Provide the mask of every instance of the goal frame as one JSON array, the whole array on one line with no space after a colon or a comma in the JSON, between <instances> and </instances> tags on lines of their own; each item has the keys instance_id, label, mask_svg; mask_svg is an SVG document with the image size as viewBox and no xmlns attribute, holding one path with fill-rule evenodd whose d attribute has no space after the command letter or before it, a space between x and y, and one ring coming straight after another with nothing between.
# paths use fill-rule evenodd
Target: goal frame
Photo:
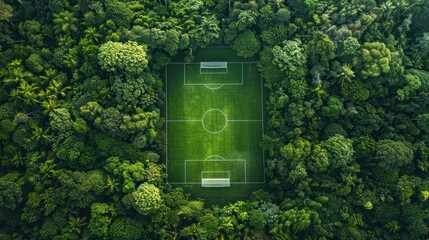
<instances>
[{"instance_id":1,"label":"goal frame","mask_svg":"<svg viewBox=\"0 0 429 240\"><path fill-rule=\"evenodd\" d=\"M212 187L210 188L219 187L230 187L230 178L202 178L201 181L201 187Z\"/></svg>"},{"instance_id":2,"label":"goal frame","mask_svg":"<svg viewBox=\"0 0 429 240\"><path fill-rule=\"evenodd\" d=\"M224 61L225 62L216 62L212 61L214 62L200 62L200 74L227 74L228 72L228 62ZM207 72L203 70L204 69L208 70L207 71Z\"/></svg>"},{"instance_id":3,"label":"goal frame","mask_svg":"<svg viewBox=\"0 0 429 240\"><path fill-rule=\"evenodd\" d=\"M202 171L201 174L201 187L230 187L231 183L230 178L230 171ZM204 177L204 175L213 175L209 177ZM217 177L220 176L223 175L222 177Z\"/></svg>"}]
</instances>

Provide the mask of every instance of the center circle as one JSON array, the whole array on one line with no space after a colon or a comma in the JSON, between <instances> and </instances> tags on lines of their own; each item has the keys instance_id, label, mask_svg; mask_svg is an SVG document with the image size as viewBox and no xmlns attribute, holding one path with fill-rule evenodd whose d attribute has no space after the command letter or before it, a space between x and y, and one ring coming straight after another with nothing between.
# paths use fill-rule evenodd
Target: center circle
<instances>
[{"instance_id":1,"label":"center circle","mask_svg":"<svg viewBox=\"0 0 429 240\"><path fill-rule=\"evenodd\" d=\"M227 119L226 114L222 111L218 109L210 109L204 113L202 117L202 125L205 131L210 132L208 133L215 134L220 133L226 128L227 124Z\"/></svg>"}]
</instances>

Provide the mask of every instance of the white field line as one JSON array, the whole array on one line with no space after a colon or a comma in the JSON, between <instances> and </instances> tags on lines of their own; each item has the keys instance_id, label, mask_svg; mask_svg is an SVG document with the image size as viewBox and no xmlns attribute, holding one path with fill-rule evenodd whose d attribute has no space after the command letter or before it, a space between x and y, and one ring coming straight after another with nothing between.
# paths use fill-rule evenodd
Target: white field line
<instances>
[{"instance_id":1,"label":"white field line","mask_svg":"<svg viewBox=\"0 0 429 240\"><path fill-rule=\"evenodd\" d=\"M168 64L180 65L182 64L195 65L199 65L202 63L198 62L189 62L191 63L185 62L173 62ZM226 62L229 64L255 64L258 62Z\"/></svg>"},{"instance_id":2,"label":"white field line","mask_svg":"<svg viewBox=\"0 0 429 240\"><path fill-rule=\"evenodd\" d=\"M245 161L244 164L244 168L245 178L245 182L247 182L247 161Z\"/></svg>"},{"instance_id":3,"label":"white field line","mask_svg":"<svg viewBox=\"0 0 429 240\"><path fill-rule=\"evenodd\" d=\"M261 116L261 120L226 120L232 122L261 122L262 130L262 137L264 134L264 120L263 111L264 113L263 104L263 81L261 76ZM166 75L166 81L165 79L166 87L166 122L201 122L201 120L168 120L168 106L167 102L168 98L168 73L167 69L168 63L165 69ZM262 184L266 183L266 176L264 171L264 182L247 182L247 161L243 159L240 160L244 160L245 168L245 182L231 182L231 185L238 184ZM186 182L186 161L214 161L212 160L185 160L185 182L170 182L170 184L201 184L201 182ZM186 71L185 64L201 64L199 63L187 63L178 62L174 63L169 63L170 64L184 64L184 85L220 85L218 84L186 84ZM242 84L237 83L223 84L226 85L243 85L244 83L243 64L253 64L257 62L228 62L231 63L242 64ZM168 172L168 144L166 144L166 172ZM265 151L262 151L263 159L263 170L266 166ZM168 141L168 124L166 124L166 129L167 139ZM229 160L217 160L220 161L231 161Z\"/></svg>"},{"instance_id":4,"label":"white field line","mask_svg":"<svg viewBox=\"0 0 429 240\"><path fill-rule=\"evenodd\" d=\"M185 165L184 169L185 177L183 185L184 184L191 184L191 182L188 183L187 180L187 163L190 162L243 162L244 164L244 172L245 184L247 181L247 173L246 164L247 160L245 159L219 159L213 160L208 159L204 160L185 160ZM210 171L213 172L215 171ZM201 185L201 182L200 183Z\"/></svg>"},{"instance_id":5,"label":"white field line","mask_svg":"<svg viewBox=\"0 0 429 240\"><path fill-rule=\"evenodd\" d=\"M186 73L185 75L186 69L185 65L200 65L200 63L199 62L191 63L184 63L178 62L176 63L169 63L172 64L183 64L184 68L184 85L199 86L210 86L227 85L231 86L244 85L243 66L243 64L254 64L257 62L229 62L227 63L234 64L241 64L241 83L187 83L186 78ZM227 74L228 72L228 67L226 73L209 73L212 74ZM202 73L200 67L200 74L208 74L206 73Z\"/></svg>"},{"instance_id":6,"label":"white field line","mask_svg":"<svg viewBox=\"0 0 429 240\"><path fill-rule=\"evenodd\" d=\"M190 160L185 160L185 162L214 162L218 161L223 162L237 162L241 161L246 162L246 159L212 159L214 160L208 159L192 159Z\"/></svg>"},{"instance_id":7,"label":"white field line","mask_svg":"<svg viewBox=\"0 0 429 240\"><path fill-rule=\"evenodd\" d=\"M243 70L244 72L243 68L244 70L243 63L241 63L241 83L243 86L244 82L244 73Z\"/></svg>"},{"instance_id":8,"label":"white field line","mask_svg":"<svg viewBox=\"0 0 429 240\"><path fill-rule=\"evenodd\" d=\"M168 175L168 74L167 67L168 69L168 64L166 64L165 71L166 80L165 78L166 93L166 98L165 102L166 106L165 114L166 118L166 142L165 146L166 162L166 172ZM166 181L168 182L168 177Z\"/></svg>"},{"instance_id":9,"label":"white field line","mask_svg":"<svg viewBox=\"0 0 429 240\"><path fill-rule=\"evenodd\" d=\"M262 77L260 77L261 87L261 116L262 122L261 120L262 132L262 139L260 140L263 140L264 132L264 115L263 92L263 81ZM264 184L266 180L265 171L266 166L265 159L265 152L262 148L263 165L263 170L264 182Z\"/></svg>"},{"instance_id":10,"label":"white field line","mask_svg":"<svg viewBox=\"0 0 429 240\"><path fill-rule=\"evenodd\" d=\"M205 178L202 176L206 173L228 173L228 178L230 178L230 171L201 171L201 178Z\"/></svg>"},{"instance_id":11,"label":"white field line","mask_svg":"<svg viewBox=\"0 0 429 240\"><path fill-rule=\"evenodd\" d=\"M202 120L197 120L199 119L192 120L179 119L175 120L167 120L167 122L202 122ZM261 122L264 120L225 120L228 122Z\"/></svg>"},{"instance_id":12,"label":"white field line","mask_svg":"<svg viewBox=\"0 0 429 240\"><path fill-rule=\"evenodd\" d=\"M214 86L225 85L234 86L243 85L243 83L184 83L184 85L199 86Z\"/></svg>"},{"instance_id":13,"label":"white field line","mask_svg":"<svg viewBox=\"0 0 429 240\"><path fill-rule=\"evenodd\" d=\"M169 184L180 185L201 185L201 182L169 182ZM240 185L253 184L263 184L266 182L230 182L231 185L238 185L242 184Z\"/></svg>"}]
</instances>

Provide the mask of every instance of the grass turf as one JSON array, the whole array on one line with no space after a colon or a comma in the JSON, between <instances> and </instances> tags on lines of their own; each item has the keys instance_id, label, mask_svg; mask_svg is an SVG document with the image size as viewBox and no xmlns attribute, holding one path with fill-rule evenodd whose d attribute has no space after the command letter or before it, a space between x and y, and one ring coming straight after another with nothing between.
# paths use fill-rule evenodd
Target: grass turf
<instances>
[{"instance_id":1,"label":"grass turf","mask_svg":"<svg viewBox=\"0 0 429 240\"><path fill-rule=\"evenodd\" d=\"M168 181L174 185L184 187L185 191L191 192L193 196L211 199L216 203L231 199L247 198L251 191L262 187L264 180L264 164L263 153L259 146L263 132L262 84L256 68L256 63L230 64L229 74L200 74L199 64L169 64L166 68L166 86L167 102L166 106L167 132L167 152L166 161L168 177ZM205 171L229 171L231 179L231 188L201 188L201 173ZM199 50L196 61L228 61L228 59L221 60L219 56L231 56L231 49L204 49ZM238 62L237 57L233 57L231 61ZM186 82L195 84L185 86ZM202 54L205 50L208 54Z\"/></svg>"}]
</instances>

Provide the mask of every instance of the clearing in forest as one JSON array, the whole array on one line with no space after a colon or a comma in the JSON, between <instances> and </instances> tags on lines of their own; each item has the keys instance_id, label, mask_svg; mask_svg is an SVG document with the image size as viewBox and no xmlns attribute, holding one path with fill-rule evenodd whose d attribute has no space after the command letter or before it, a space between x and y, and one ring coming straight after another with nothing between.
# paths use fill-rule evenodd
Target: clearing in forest
<instances>
[{"instance_id":1,"label":"clearing in forest","mask_svg":"<svg viewBox=\"0 0 429 240\"><path fill-rule=\"evenodd\" d=\"M259 145L262 139L264 128L263 99L262 81L257 71L255 62L232 61L222 51L231 52L231 49L204 49L199 51L198 61L192 63L176 62L167 65L165 71L166 97L166 107L165 111L167 136L166 157L166 164L169 183L176 185L184 185L189 186L200 192L207 192L206 187L236 187L251 184L265 184L264 170L265 166L264 154Z\"/></svg>"}]
</instances>

